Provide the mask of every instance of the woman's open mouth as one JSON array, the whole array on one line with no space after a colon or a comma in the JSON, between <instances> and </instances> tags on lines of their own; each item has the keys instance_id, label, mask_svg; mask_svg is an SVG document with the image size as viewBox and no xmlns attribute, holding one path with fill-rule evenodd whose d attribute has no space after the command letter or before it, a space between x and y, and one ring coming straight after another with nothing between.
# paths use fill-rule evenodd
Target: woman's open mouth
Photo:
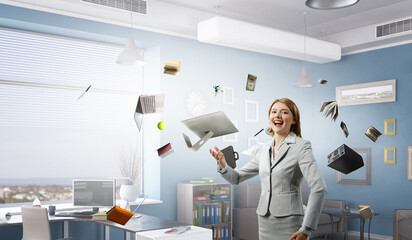
<instances>
[{"instance_id":1,"label":"woman's open mouth","mask_svg":"<svg viewBox=\"0 0 412 240\"><path fill-rule=\"evenodd\" d=\"M283 121L275 120L274 123L275 126L278 127L282 126L283 125Z\"/></svg>"}]
</instances>

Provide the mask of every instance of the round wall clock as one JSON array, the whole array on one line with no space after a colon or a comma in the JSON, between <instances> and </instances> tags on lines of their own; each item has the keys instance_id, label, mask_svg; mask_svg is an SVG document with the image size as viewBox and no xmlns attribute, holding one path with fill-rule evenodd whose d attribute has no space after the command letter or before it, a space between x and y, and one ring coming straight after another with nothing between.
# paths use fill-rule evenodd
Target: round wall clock
<instances>
[{"instance_id":1,"label":"round wall clock","mask_svg":"<svg viewBox=\"0 0 412 240\"><path fill-rule=\"evenodd\" d=\"M207 103L205 95L202 92L195 90L189 93L186 98L186 108L188 112L194 116L198 116L203 114L206 110Z\"/></svg>"}]
</instances>

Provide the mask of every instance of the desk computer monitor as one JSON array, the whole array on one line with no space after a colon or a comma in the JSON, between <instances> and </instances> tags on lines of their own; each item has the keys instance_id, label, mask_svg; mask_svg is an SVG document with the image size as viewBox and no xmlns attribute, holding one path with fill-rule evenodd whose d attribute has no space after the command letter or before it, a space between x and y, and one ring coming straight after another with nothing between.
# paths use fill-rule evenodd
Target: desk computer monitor
<instances>
[{"instance_id":1,"label":"desk computer monitor","mask_svg":"<svg viewBox=\"0 0 412 240\"><path fill-rule=\"evenodd\" d=\"M73 205L76 206L104 207L110 207L115 206L116 202L116 198L115 194L116 186L115 180L92 180L88 179L84 180L80 180L76 179L77 180L73 180Z\"/></svg>"}]
</instances>

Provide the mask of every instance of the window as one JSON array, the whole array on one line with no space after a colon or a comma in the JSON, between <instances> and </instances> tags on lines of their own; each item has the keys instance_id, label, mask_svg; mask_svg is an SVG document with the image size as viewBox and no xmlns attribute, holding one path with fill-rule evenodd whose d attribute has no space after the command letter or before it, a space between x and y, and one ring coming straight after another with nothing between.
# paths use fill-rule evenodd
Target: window
<instances>
[{"instance_id":1,"label":"window","mask_svg":"<svg viewBox=\"0 0 412 240\"><path fill-rule=\"evenodd\" d=\"M37 196L42 201L50 201L71 199L71 181L76 178L111 178L122 177L117 162L125 150L140 151L141 135L137 128L133 117L138 97L142 88L142 69L134 66L121 66L114 62L122 49L116 46L38 34L0 29L0 151L2 162L0 182L0 204L32 201Z\"/></svg>"}]
</instances>

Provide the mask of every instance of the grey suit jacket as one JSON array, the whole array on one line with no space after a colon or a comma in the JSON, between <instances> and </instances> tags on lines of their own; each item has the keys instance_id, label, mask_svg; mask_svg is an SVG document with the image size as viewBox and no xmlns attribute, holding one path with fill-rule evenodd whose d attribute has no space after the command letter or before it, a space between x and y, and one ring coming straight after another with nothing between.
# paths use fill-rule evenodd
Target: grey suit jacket
<instances>
[{"instance_id":1,"label":"grey suit jacket","mask_svg":"<svg viewBox=\"0 0 412 240\"><path fill-rule=\"evenodd\" d=\"M274 142L274 138L263 146L251 161L238 170L232 168L227 166L228 171L222 175L226 180L232 184L237 184L259 174L261 182L261 191L259 203L257 209L257 214L262 216L266 215L269 211L271 215L278 217L296 215L304 215L303 223L302 225L315 230L317 225L320 214L327 192L325 181L313 155L310 142L301 138L297 137L294 133L290 133L278 150L275 159L271 162L272 147ZM301 194L300 191L300 184L303 177L305 177L311 190L305 214L304 214Z\"/></svg>"}]
</instances>

